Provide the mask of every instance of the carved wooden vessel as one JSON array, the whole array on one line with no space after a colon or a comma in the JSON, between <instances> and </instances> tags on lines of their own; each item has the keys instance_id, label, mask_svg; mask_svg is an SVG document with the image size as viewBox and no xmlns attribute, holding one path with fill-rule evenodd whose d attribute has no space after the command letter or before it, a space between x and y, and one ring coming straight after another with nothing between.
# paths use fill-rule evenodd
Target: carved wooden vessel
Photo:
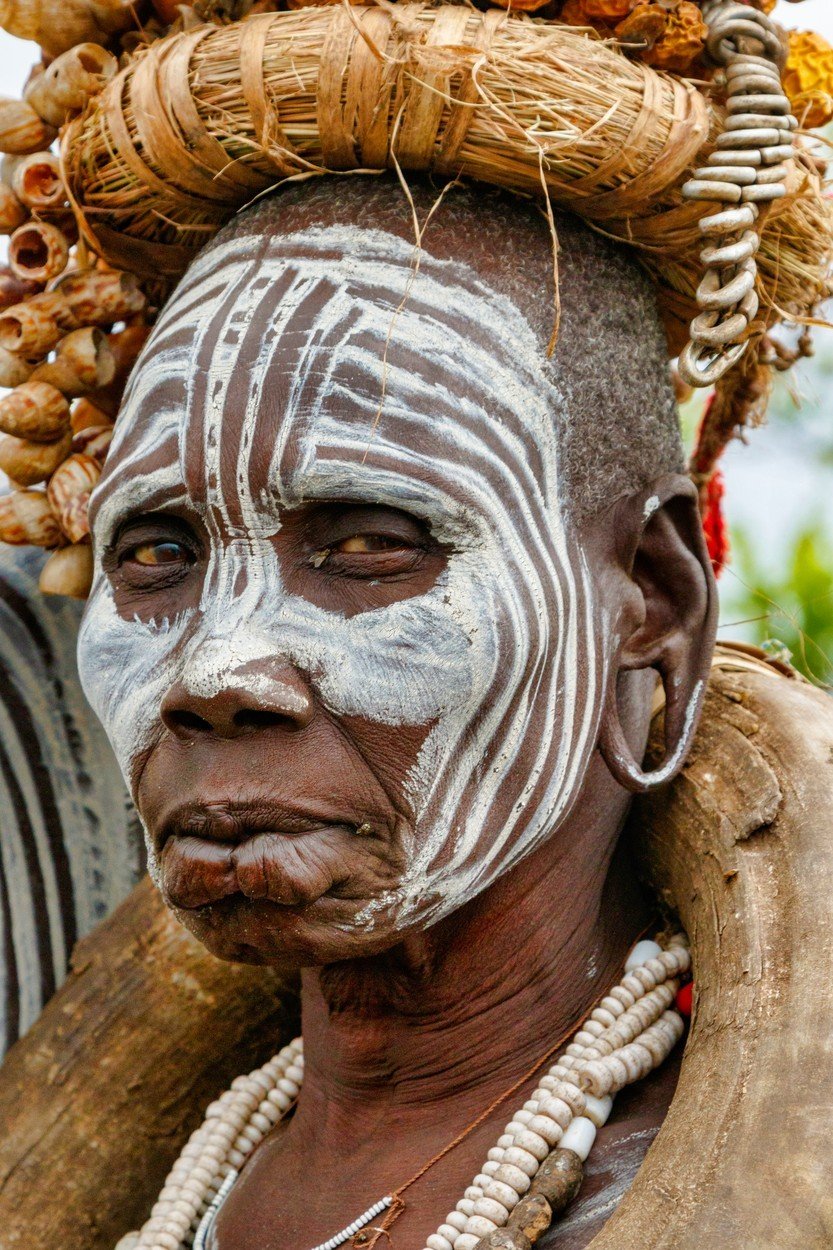
<instances>
[{"instance_id":1,"label":"carved wooden vessel","mask_svg":"<svg viewBox=\"0 0 833 1250\"><path fill-rule=\"evenodd\" d=\"M592 1250L697 1250L720 1246L758 1250L814 1250L833 1245L833 1151L829 1146L833 1093L833 995L829 972L833 955L833 699L745 650L719 649L701 730L685 772L670 789L639 803L629 833L659 894L677 910L692 940L697 990L680 1083L665 1123L620 1209L592 1244ZM179 1148L207 1102L237 1074L266 1059L297 1028L292 991L269 972L217 963L169 917L146 881L108 922L77 947L73 974L27 1037L14 1048L0 1074L0 1246L5 1250L111 1250L120 1235L144 1219Z\"/></svg>"}]
</instances>

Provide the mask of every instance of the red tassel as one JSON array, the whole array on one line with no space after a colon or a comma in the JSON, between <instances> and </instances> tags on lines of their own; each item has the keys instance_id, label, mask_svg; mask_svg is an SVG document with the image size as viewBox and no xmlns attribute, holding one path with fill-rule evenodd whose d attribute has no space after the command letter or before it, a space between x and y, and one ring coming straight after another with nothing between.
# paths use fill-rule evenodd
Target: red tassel
<instances>
[{"instance_id":1,"label":"red tassel","mask_svg":"<svg viewBox=\"0 0 833 1250\"><path fill-rule=\"evenodd\" d=\"M702 523L715 576L719 577L728 561L730 549L728 530L723 508L725 486L722 472L716 468L705 487Z\"/></svg>"}]
</instances>

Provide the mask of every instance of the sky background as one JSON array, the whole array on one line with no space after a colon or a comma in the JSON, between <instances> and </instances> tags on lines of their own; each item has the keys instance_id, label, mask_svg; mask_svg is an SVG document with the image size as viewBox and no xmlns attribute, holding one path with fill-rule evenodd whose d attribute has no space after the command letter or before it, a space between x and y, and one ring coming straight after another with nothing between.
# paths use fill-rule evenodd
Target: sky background
<instances>
[{"instance_id":1,"label":"sky background","mask_svg":"<svg viewBox=\"0 0 833 1250\"><path fill-rule=\"evenodd\" d=\"M788 386L781 385L775 399L776 418L766 428L751 433L748 446L733 445L726 454L727 513L733 526L750 536L763 566L774 570L785 563L797 533L811 523L819 524L833 537L833 455L829 454L833 409L833 330L818 330L816 336L819 360L815 366L803 366ZM38 48L0 32L0 89L4 95L18 96L30 66L37 59ZM785 25L818 30L833 42L833 0L802 0L798 4L780 0L775 12ZM743 637L750 631L742 624L735 624L744 616L740 561L726 572L722 585L724 635ZM790 421L790 414L800 408L799 419ZM5 240L0 239L0 256L4 250Z\"/></svg>"}]
</instances>

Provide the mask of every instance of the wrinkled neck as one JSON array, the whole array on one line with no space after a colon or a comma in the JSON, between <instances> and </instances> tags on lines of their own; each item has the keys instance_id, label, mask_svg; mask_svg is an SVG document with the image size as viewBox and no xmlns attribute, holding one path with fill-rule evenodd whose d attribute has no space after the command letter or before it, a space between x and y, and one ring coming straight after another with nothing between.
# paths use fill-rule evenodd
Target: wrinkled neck
<instances>
[{"instance_id":1,"label":"wrinkled neck","mask_svg":"<svg viewBox=\"0 0 833 1250\"><path fill-rule=\"evenodd\" d=\"M302 983L306 1072L299 1117L309 1108L342 1106L349 1125L349 1109L360 1106L364 1117L374 1105L386 1114L395 1109L400 1124L437 1115L438 1104L462 1122L480 1113L572 1031L619 976L629 947L646 923L645 907L624 855L614 852L628 802L593 763L583 799L553 838L487 891L426 932L412 936L384 955L307 972Z\"/></svg>"}]
</instances>

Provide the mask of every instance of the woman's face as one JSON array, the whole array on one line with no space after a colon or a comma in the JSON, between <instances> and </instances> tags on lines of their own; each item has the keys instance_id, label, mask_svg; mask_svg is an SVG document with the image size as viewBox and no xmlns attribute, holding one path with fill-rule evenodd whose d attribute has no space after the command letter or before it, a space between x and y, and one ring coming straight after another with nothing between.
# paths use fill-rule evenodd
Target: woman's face
<instances>
[{"instance_id":1,"label":"woman's face","mask_svg":"<svg viewBox=\"0 0 833 1250\"><path fill-rule=\"evenodd\" d=\"M374 953L451 912L489 885L555 829L574 801L596 739L608 634L577 539L565 522L554 429L565 400L542 366L542 345L517 308L463 264L423 256L416 276L412 245L378 229L320 226L278 238L240 237L213 247L194 265L155 328L130 385L94 510L96 576L79 643L82 681L113 742L147 831L153 876L182 919L214 952L227 957L293 967Z\"/></svg>"}]
</instances>

